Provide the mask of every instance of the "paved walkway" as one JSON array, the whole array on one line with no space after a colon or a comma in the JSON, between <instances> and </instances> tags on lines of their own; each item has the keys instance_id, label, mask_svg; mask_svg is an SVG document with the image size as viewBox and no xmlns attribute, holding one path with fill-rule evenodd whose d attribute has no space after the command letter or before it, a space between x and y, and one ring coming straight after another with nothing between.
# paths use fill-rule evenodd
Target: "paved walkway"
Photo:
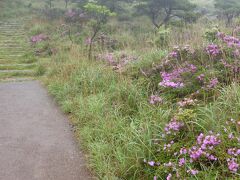
<instances>
[{"instance_id":1,"label":"paved walkway","mask_svg":"<svg viewBox=\"0 0 240 180\"><path fill-rule=\"evenodd\" d=\"M48 95L45 89L36 81L30 81L26 82L22 82L0 83L0 180L86 180L91 178L85 167L84 156L79 150L77 145L75 142L68 120L61 112L53 101Z\"/></svg>"}]
</instances>

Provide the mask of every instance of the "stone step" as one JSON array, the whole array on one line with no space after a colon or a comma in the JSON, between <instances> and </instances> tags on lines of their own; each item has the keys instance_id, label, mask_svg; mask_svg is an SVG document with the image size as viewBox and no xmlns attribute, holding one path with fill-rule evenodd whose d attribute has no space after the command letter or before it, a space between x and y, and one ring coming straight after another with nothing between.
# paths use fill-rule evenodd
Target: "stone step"
<instances>
[{"instance_id":1,"label":"stone step","mask_svg":"<svg viewBox=\"0 0 240 180\"><path fill-rule=\"evenodd\" d=\"M13 21L9 22L8 20L8 22L4 21L0 21L0 24L11 24L18 25L22 25L22 23L20 23L17 21Z\"/></svg>"},{"instance_id":2,"label":"stone step","mask_svg":"<svg viewBox=\"0 0 240 180\"><path fill-rule=\"evenodd\" d=\"M14 27L23 27L23 25L19 24L0 24L0 27L11 27L9 28Z\"/></svg>"},{"instance_id":3,"label":"stone step","mask_svg":"<svg viewBox=\"0 0 240 180\"><path fill-rule=\"evenodd\" d=\"M17 43L15 46L5 46L1 47L0 45L0 53L3 52L4 52L4 53L9 51L11 53L14 51L25 51L30 48L24 47L24 48L20 46L20 45L19 43L17 47Z\"/></svg>"},{"instance_id":4,"label":"stone step","mask_svg":"<svg viewBox=\"0 0 240 180\"><path fill-rule=\"evenodd\" d=\"M1 48L3 49L0 48L0 55L11 55L15 53L22 54L24 54L28 51L25 49L19 49L11 48L13 49L7 48L9 49L5 49Z\"/></svg>"},{"instance_id":5,"label":"stone step","mask_svg":"<svg viewBox=\"0 0 240 180\"><path fill-rule=\"evenodd\" d=\"M23 29L18 29L20 28L15 29L3 28L0 27L0 31L3 32L17 33L21 33L22 31L22 33L26 31Z\"/></svg>"},{"instance_id":6,"label":"stone step","mask_svg":"<svg viewBox=\"0 0 240 180\"><path fill-rule=\"evenodd\" d=\"M1 26L0 24L0 28L1 30L14 31L19 31L17 30L21 31L25 30L23 29L25 28L20 26L12 28L10 28L5 26Z\"/></svg>"},{"instance_id":7,"label":"stone step","mask_svg":"<svg viewBox=\"0 0 240 180\"><path fill-rule=\"evenodd\" d=\"M26 32L24 31L16 31L2 30L0 28L0 34L5 34L9 35L14 34L26 34Z\"/></svg>"},{"instance_id":8,"label":"stone step","mask_svg":"<svg viewBox=\"0 0 240 180\"><path fill-rule=\"evenodd\" d=\"M10 44L8 44L0 45L0 49L3 48L1 49L6 49L10 48L9 49L14 48L21 49L19 48L26 49L28 48L28 50L30 46L26 47L28 46L21 46L21 43L13 43L15 44L12 43Z\"/></svg>"},{"instance_id":9,"label":"stone step","mask_svg":"<svg viewBox=\"0 0 240 180\"><path fill-rule=\"evenodd\" d=\"M20 42L24 41L27 41L27 38L23 37L12 37L4 38L0 36L0 42L4 43L15 42L16 41L17 42L22 41Z\"/></svg>"},{"instance_id":10,"label":"stone step","mask_svg":"<svg viewBox=\"0 0 240 180\"><path fill-rule=\"evenodd\" d=\"M5 54L5 52L1 54L0 52L0 56L4 56L5 55L11 57L19 57L25 54L22 53L21 54L19 53L17 54L16 52L15 54L6 52Z\"/></svg>"},{"instance_id":11,"label":"stone step","mask_svg":"<svg viewBox=\"0 0 240 180\"><path fill-rule=\"evenodd\" d=\"M16 24L1 24L0 26L2 27L15 28L20 27L24 27L22 25Z\"/></svg>"},{"instance_id":12,"label":"stone step","mask_svg":"<svg viewBox=\"0 0 240 180\"><path fill-rule=\"evenodd\" d=\"M17 46L13 47L15 46L1 46L0 44L0 50L3 49L3 50L7 50L10 49L8 50L16 49L20 49L25 50L26 48L27 47Z\"/></svg>"},{"instance_id":13,"label":"stone step","mask_svg":"<svg viewBox=\"0 0 240 180\"><path fill-rule=\"evenodd\" d=\"M0 79L2 80L12 78L17 78L15 77L19 78L30 77L35 75L35 72L33 71L27 71L29 72L23 71L10 71L6 72L8 71L2 72L0 70Z\"/></svg>"},{"instance_id":14,"label":"stone step","mask_svg":"<svg viewBox=\"0 0 240 180\"><path fill-rule=\"evenodd\" d=\"M20 58L12 58L8 57L2 58L0 56L0 64L4 65L5 64L31 64L36 62L35 60L31 60L23 58L18 59Z\"/></svg>"},{"instance_id":15,"label":"stone step","mask_svg":"<svg viewBox=\"0 0 240 180\"><path fill-rule=\"evenodd\" d=\"M3 53L10 52L8 53L19 52L26 52L26 48L21 48L23 47L18 48L12 47L5 47L1 48L0 46L0 54Z\"/></svg>"},{"instance_id":16,"label":"stone step","mask_svg":"<svg viewBox=\"0 0 240 180\"><path fill-rule=\"evenodd\" d=\"M19 46L17 47L5 46L1 47L0 45L0 52L4 52L8 51L12 52L13 51L26 51L27 50L26 46L25 48Z\"/></svg>"},{"instance_id":17,"label":"stone step","mask_svg":"<svg viewBox=\"0 0 240 180\"><path fill-rule=\"evenodd\" d=\"M26 35L24 34L8 33L2 33L0 30L0 37L4 38L11 37L17 37L21 38L22 37L26 37Z\"/></svg>"},{"instance_id":18,"label":"stone step","mask_svg":"<svg viewBox=\"0 0 240 180\"><path fill-rule=\"evenodd\" d=\"M12 30L7 28L5 29L0 28L0 32L5 33L25 33L26 31L22 29L23 30L18 29L20 30Z\"/></svg>"},{"instance_id":19,"label":"stone step","mask_svg":"<svg viewBox=\"0 0 240 180\"><path fill-rule=\"evenodd\" d=\"M36 64L0 64L0 70L28 70L32 69L36 67Z\"/></svg>"},{"instance_id":20,"label":"stone step","mask_svg":"<svg viewBox=\"0 0 240 180\"><path fill-rule=\"evenodd\" d=\"M17 54L5 55L1 55L0 53L0 57L3 58L14 58L15 56L15 58L19 57L23 57L25 55L23 54Z\"/></svg>"},{"instance_id":21,"label":"stone step","mask_svg":"<svg viewBox=\"0 0 240 180\"><path fill-rule=\"evenodd\" d=\"M29 73L34 73L34 71L32 70L0 70L0 74L5 73L24 73L22 74Z\"/></svg>"},{"instance_id":22,"label":"stone step","mask_svg":"<svg viewBox=\"0 0 240 180\"><path fill-rule=\"evenodd\" d=\"M3 80L9 81L10 80L12 81L19 80L19 78L25 80L25 77L29 78L30 77L35 75L35 67L37 66L36 61L35 59L31 59L25 58L25 55L27 51L28 53L30 47L29 40L26 35L26 33L24 27L24 22L13 21L3 22L5 21L0 21L0 81Z\"/></svg>"},{"instance_id":23,"label":"stone step","mask_svg":"<svg viewBox=\"0 0 240 180\"><path fill-rule=\"evenodd\" d=\"M20 41L16 41L10 40L12 41L9 40L7 41L0 41L1 43L8 44L13 44L18 45L16 44L21 45L22 41L18 42Z\"/></svg>"},{"instance_id":24,"label":"stone step","mask_svg":"<svg viewBox=\"0 0 240 180\"><path fill-rule=\"evenodd\" d=\"M9 51L3 52L0 51L0 56L3 57L7 56L10 57L20 57L26 54L26 51L20 51L22 52L18 51L14 51L10 52Z\"/></svg>"},{"instance_id":25,"label":"stone step","mask_svg":"<svg viewBox=\"0 0 240 180\"><path fill-rule=\"evenodd\" d=\"M1 35L0 33L0 39L1 41L14 40L25 40L28 38L26 36L22 35L21 36L19 35L20 36L16 35L12 35L6 36L8 35Z\"/></svg>"},{"instance_id":26,"label":"stone step","mask_svg":"<svg viewBox=\"0 0 240 180\"><path fill-rule=\"evenodd\" d=\"M21 26L1 26L0 24L0 28L10 30L17 30L20 29L18 30L23 29L25 28Z\"/></svg>"},{"instance_id":27,"label":"stone step","mask_svg":"<svg viewBox=\"0 0 240 180\"><path fill-rule=\"evenodd\" d=\"M23 25L21 23L15 22L2 22L4 21L0 22L1 25Z\"/></svg>"}]
</instances>

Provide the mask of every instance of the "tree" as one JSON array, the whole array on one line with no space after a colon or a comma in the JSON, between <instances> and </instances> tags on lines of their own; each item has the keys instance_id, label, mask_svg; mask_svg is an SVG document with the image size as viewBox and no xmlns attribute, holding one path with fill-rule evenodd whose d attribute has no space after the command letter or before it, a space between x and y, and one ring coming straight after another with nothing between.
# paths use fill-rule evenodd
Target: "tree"
<instances>
[{"instance_id":1,"label":"tree","mask_svg":"<svg viewBox=\"0 0 240 180\"><path fill-rule=\"evenodd\" d=\"M68 5L70 1L71 0L64 0L65 4L65 8L67 9Z\"/></svg>"},{"instance_id":2,"label":"tree","mask_svg":"<svg viewBox=\"0 0 240 180\"><path fill-rule=\"evenodd\" d=\"M219 16L221 16L225 18L226 18L227 22L226 24L229 25L232 23L233 18L239 16L240 14L240 1L238 0L215 0L215 7L218 11Z\"/></svg>"},{"instance_id":3,"label":"tree","mask_svg":"<svg viewBox=\"0 0 240 180\"><path fill-rule=\"evenodd\" d=\"M113 12L120 13L124 11L124 7L123 9L122 4L126 3L130 3L134 1L132 0L99 0L99 2L100 4L105 6L111 10L111 12Z\"/></svg>"},{"instance_id":4,"label":"tree","mask_svg":"<svg viewBox=\"0 0 240 180\"><path fill-rule=\"evenodd\" d=\"M77 8L78 7L82 9L88 2L88 0L71 0L71 2L77 4Z\"/></svg>"},{"instance_id":5,"label":"tree","mask_svg":"<svg viewBox=\"0 0 240 180\"><path fill-rule=\"evenodd\" d=\"M91 26L92 30L92 35L89 39L89 51L88 56L90 60L92 56L92 49L93 43L95 38L102 28L107 22L109 17L117 15L109 10L106 6L99 4L99 2L95 1L87 3L84 7L85 10L91 18L89 25Z\"/></svg>"},{"instance_id":6,"label":"tree","mask_svg":"<svg viewBox=\"0 0 240 180\"><path fill-rule=\"evenodd\" d=\"M147 15L151 20L154 26L159 29L161 26L166 25L172 18L185 19L187 16L189 21L189 16L190 14L194 15L194 11L196 7L196 5L195 5L188 0L138 0L141 2L137 5L137 9L139 13Z\"/></svg>"},{"instance_id":7,"label":"tree","mask_svg":"<svg viewBox=\"0 0 240 180\"><path fill-rule=\"evenodd\" d=\"M46 5L51 9L53 6L53 1L55 0L45 0Z\"/></svg>"}]
</instances>

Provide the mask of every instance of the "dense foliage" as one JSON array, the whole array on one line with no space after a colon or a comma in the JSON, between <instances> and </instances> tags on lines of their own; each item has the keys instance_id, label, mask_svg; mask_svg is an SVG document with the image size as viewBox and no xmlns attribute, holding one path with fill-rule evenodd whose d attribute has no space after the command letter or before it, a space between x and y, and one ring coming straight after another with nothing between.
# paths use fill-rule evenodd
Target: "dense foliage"
<instances>
[{"instance_id":1,"label":"dense foliage","mask_svg":"<svg viewBox=\"0 0 240 180\"><path fill-rule=\"evenodd\" d=\"M43 9L46 4L42 2L31 0L32 6L27 6L29 1L22 0L27 8L34 12L32 20L26 25L32 49L28 56L36 57L40 59L38 71L49 90L60 104L65 113L69 114L88 157L89 166L99 179L240 179L240 113L240 35L239 2L234 0L216 0L210 4L212 9L207 9L210 13L204 13L204 7L189 0L158 0L138 1L122 0L112 1L108 0L82 1L74 0L70 1L62 0L52 2L51 8ZM207 1L197 2L202 5Z\"/></svg>"}]
</instances>

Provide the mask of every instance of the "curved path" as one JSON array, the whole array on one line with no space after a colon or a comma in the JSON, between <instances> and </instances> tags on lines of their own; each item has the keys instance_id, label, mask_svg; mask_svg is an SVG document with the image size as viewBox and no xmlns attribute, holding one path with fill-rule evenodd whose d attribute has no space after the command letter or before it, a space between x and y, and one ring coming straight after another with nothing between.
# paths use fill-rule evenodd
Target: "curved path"
<instances>
[{"instance_id":1,"label":"curved path","mask_svg":"<svg viewBox=\"0 0 240 180\"><path fill-rule=\"evenodd\" d=\"M84 180L91 179L89 174L85 166L84 155L80 153L77 145L74 140L73 134L66 118L57 107L53 101L48 95L45 89L36 81L31 81L27 82L22 82L0 83L0 179L3 180Z\"/></svg>"}]
</instances>

